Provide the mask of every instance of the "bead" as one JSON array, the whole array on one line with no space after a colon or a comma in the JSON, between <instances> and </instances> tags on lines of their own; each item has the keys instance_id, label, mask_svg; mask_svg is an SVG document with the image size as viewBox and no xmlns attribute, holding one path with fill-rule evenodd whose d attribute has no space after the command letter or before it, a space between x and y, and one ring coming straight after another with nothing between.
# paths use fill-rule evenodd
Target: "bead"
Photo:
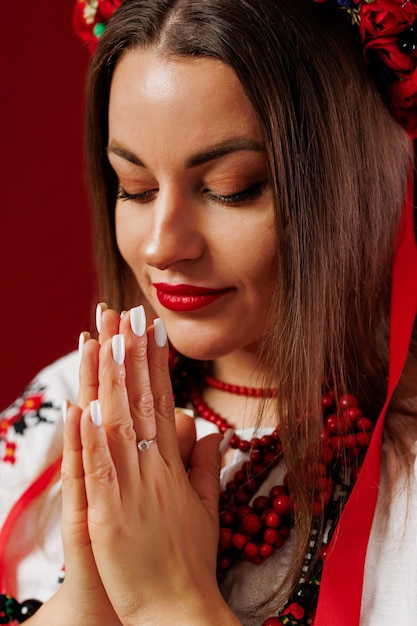
<instances>
[{"instance_id":1,"label":"bead","mask_svg":"<svg viewBox=\"0 0 417 626\"><path fill-rule=\"evenodd\" d=\"M262 626L283 626L283 623L279 617L271 617L267 619L262 623Z\"/></svg>"},{"instance_id":2,"label":"bead","mask_svg":"<svg viewBox=\"0 0 417 626\"><path fill-rule=\"evenodd\" d=\"M21 617L20 618L20 623L25 621L35 614L38 609L42 606L42 602L34 599L29 599L21 603L20 610Z\"/></svg>"},{"instance_id":3,"label":"bead","mask_svg":"<svg viewBox=\"0 0 417 626\"><path fill-rule=\"evenodd\" d=\"M248 503L275 466L280 462L282 450L280 431L278 426L271 434L252 438L249 442L233 434L229 447L248 453L248 457L226 485L219 498L220 520L217 572L219 582L225 579L226 573L240 553L242 558L254 564L260 564L269 557L288 540L291 532L292 518L296 505L289 494L288 475L284 476L283 485L274 485L269 492L269 496L256 496L251 507ZM309 467L306 479L312 478L315 491L312 512L314 516L321 516L333 497L335 467L345 467L354 476L359 471L361 450L368 445L373 428L372 422L364 416L357 405L356 398L350 394L345 394L340 397L336 406L334 390L330 389L323 395L322 403L323 413L323 428L319 434L318 447L321 461ZM306 597L314 592L313 583L297 590L292 602L287 604L282 615L286 617L284 623L279 616L268 618L263 626L301 624L300 619L306 620L301 604L306 604ZM228 422L208 406L200 395L198 389L193 389L190 396L195 411L205 419L215 424L222 434L229 428ZM206 375L205 384L232 393L253 397L275 397L276 391L230 385ZM306 556L304 572L308 572L311 561L315 553L313 541Z\"/></svg>"},{"instance_id":4,"label":"bead","mask_svg":"<svg viewBox=\"0 0 417 626\"><path fill-rule=\"evenodd\" d=\"M235 502L239 505L243 505L248 503L250 499L250 494L249 494L242 490L239 490L235 492L234 497Z\"/></svg>"},{"instance_id":5,"label":"bead","mask_svg":"<svg viewBox=\"0 0 417 626\"><path fill-rule=\"evenodd\" d=\"M340 409L345 410L352 408L357 406L357 402L356 397L351 394L343 394L339 399L338 405Z\"/></svg>"},{"instance_id":6,"label":"bead","mask_svg":"<svg viewBox=\"0 0 417 626\"><path fill-rule=\"evenodd\" d=\"M287 495L287 489L282 485L274 485L276 486L272 487L269 493L269 496L272 500L277 497L281 495Z\"/></svg>"},{"instance_id":7,"label":"bead","mask_svg":"<svg viewBox=\"0 0 417 626\"><path fill-rule=\"evenodd\" d=\"M224 550L230 548L232 544L232 530L229 528L224 528L224 527L220 529L219 536L219 547Z\"/></svg>"},{"instance_id":8,"label":"bead","mask_svg":"<svg viewBox=\"0 0 417 626\"><path fill-rule=\"evenodd\" d=\"M252 506L254 511L257 513L261 513L269 507L270 507L270 501L268 497L264 496L258 496L253 502Z\"/></svg>"},{"instance_id":9,"label":"bead","mask_svg":"<svg viewBox=\"0 0 417 626\"><path fill-rule=\"evenodd\" d=\"M275 511L272 511L266 516L265 523L268 528L277 528L280 526L281 522L281 518L279 514Z\"/></svg>"},{"instance_id":10,"label":"bead","mask_svg":"<svg viewBox=\"0 0 417 626\"><path fill-rule=\"evenodd\" d=\"M243 549L247 542L247 538L241 533L235 533L232 537L232 542L233 546L239 550L243 550Z\"/></svg>"},{"instance_id":11,"label":"bead","mask_svg":"<svg viewBox=\"0 0 417 626\"><path fill-rule=\"evenodd\" d=\"M221 555L218 559L218 568L223 571L230 569L232 563L232 559L231 558L227 556Z\"/></svg>"},{"instance_id":12,"label":"bead","mask_svg":"<svg viewBox=\"0 0 417 626\"><path fill-rule=\"evenodd\" d=\"M295 590L293 595L293 599L299 604L306 608L310 604L314 603L318 595L316 587L306 582L307 583L300 584Z\"/></svg>"},{"instance_id":13,"label":"bead","mask_svg":"<svg viewBox=\"0 0 417 626\"><path fill-rule=\"evenodd\" d=\"M263 538L264 538L264 542L269 544L273 546L277 543L278 539L280 538L277 530L275 529L269 528L265 530Z\"/></svg>"},{"instance_id":14,"label":"bead","mask_svg":"<svg viewBox=\"0 0 417 626\"><path fill-rule=\"evenodd\" d=\"M274 548L271 544L265 543L259 547L259 552L261 557L264 559L271 557L274 553L275 552Z\"/></svg>"},{"instance_id":15,"label":"bead","mask_svg":"<svg viewBox=\"0 0 417 626\"><path fill-rule=\"evenodd\" d=\"M409 55L414 54L417 50L417 30L416 26L412 25L405 30L399 34L398 38L399 42L399 47L402 52Z\"/></svg>"},{"instance_id":16,"label":"bead","mask_svg":"<svg viewBox=\"0 0 417 626\"><path fill-rule=\"evenodd\" d=\"M257 514L252 513L245 516L242 521L242 525L244 532L250 535L256 535L260 532L262 528L262 524Z\"/></svg>"},{"instance_id":17,"label":"bead","mask_svg":"<svg viewBox=\"0 0 417 626\"><path fill-rule=\"evenodd\" d=\"M273 506L276 511L280 514L286 516L290 515L292 511L291 501L288 495L280 495L273 500Z\"/></svg>"},{"instance_id":18,"label":"bead","mask_svg":"<svg viewBox=\"0 0 417 626\"><path fill-rule=\"evenodd\" d=\"M19 602L11 596L6 594L0 594L0 624L10 624L18 618L20 614L20 606Z\"/></svg>"},{"instance_id":19,"label":"bead","mask_svg":"<svg viewBox=\"0 0 417 626\"><path fill-rule=\"evenodd\" d=\"M246 557L251 560L256 558L259 554L258 546L255 543L251 542L247 542L245 546L244 547L243 552Z\"/></svg>"},{"instance_id":20,"label":"bead","mask_svg":"<svg viewBox=\"0 0 417 626\"><path fill-rule=\"evenodd\" d=\"M249 514L252 514L253 512L252 508L251 507L247 505L242 505L244 506L239 507L236 513L236 515L239 520L243 520L243 518Z\"/></svg>"},{"instance_id":21,"label":"bead","mask_svg":"<svg viewBox=\"0 0 417 626\"><path fill-rule=\"evenodd\" d=\"M356 428L361 431L369 431L373 430L374 426L371 420L367 418L363 417L361 417L356 423Z\"/></svg>"},{"instance_id":22,"label":"bead","mask_svg":"<svg viewBox=\"0 0 417 626\"><path fill-rule=\"evenodd\" d=\"M96 37L99 38L102 36L106 27L104 23L96 23L93 28L93 32Z\"/></svg>"},{"instance_id":23,"label":"bead","mask_svg":"<svg viewBox=\"0 0 417 626\"><path fill-rule=\"evenodd\" d=\"M356 441L357 445L361 448L366 448L369 444L371 439L372 433L368 431L366 432L361 432L357 433L356 437Z\"/></svg>"}]
</instances>

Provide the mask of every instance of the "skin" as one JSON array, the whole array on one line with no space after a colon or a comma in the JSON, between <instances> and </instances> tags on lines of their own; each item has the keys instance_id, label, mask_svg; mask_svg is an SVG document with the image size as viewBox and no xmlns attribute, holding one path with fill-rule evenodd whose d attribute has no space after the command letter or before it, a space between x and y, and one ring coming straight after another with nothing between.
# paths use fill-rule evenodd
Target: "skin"
<instances>
[{"instance_id":1,"label":"skin","mask_svg":"<svg viewBox=\"0 0 417 626\"><path fill-rule=\"evenodd\" d=\"M116 208L117 243L156 315L164 318L170 339L179 350L197 359L214 359L216 372L223 372L226 380L252 381L257 347L266 326L273 281L273 267L276 242L271 194L267 182L266 163L257 120L237 78L229 68L214 60L164 59L152 51L127 52L116 68L112 84L109 111L109 158L124 192L136 197L118 200ZM113 310L104 311L99 339L85 342L80 370L79 404L68 408L64 437L62 526L66 576L60 591L28 621L32 624L134 626L161 622L195 626L240 624L219 593L215 574L218 531L219 449L220 435L213 435L196 442L193 419L175 415L168 366L168 346L156 346L152 325L142 338L132 334L129 312L121 318ZM201 310L183 313L166 310L157 300L153 282L183 283L231 291L220 300ZM122 333L126 349L124 364L114 362L111 336ZM89 404L99 397L104 422L99 427L92 423ZM137 440L158 438L147 452L137 452Z\"/></svg>"},{"instance_id":2,"label":"skin","mask_svg":"<svg viewBox=\"0 0 417 626\"><path fill-rule=\"evenodd\" d=\"M142 194L134 199L119 199L116 206L116 232L118 245L122 255L132 270L143 293L157 315L164 319L170 339L179 351L193 358L215 361L215 368L227 381L235 378L242 384L254 367L258 343L264 333L273 286L273 264L276 247L274 215L262 138L254 111L237 78L230 68L216 60L183 58L176 60L159 56L153 51L134 50L126 54L115 70L110 93L108 157L123 190L131 195ZM175 284L182 283L218 289L230 288L230 292L208 307L188 313L171 311L159 304L153 284L159 282ZM249 189L248 197L240 201L229 197ZM223 151L213 156L213 148Z\"/></svg>"}]
</instances>

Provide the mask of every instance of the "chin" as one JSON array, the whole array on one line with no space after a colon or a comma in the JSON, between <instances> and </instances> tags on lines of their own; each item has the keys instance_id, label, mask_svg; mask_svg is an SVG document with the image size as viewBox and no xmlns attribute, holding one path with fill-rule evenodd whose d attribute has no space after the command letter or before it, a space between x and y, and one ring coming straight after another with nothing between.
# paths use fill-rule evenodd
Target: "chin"
<instances>
[{"instance_id":1,"label":"chin","mask_svg":"<svg viewBox=\"0 0 417 626\"><path fill-rule=\"evenodd\" d=\"M194 360L205 361L211 361L222 357L234 350L224 343L224 337L215 338L203 337L196 334L197 339L194 339L194 333L188 333L186 337L178 333L170 333L168 328L168 335L170 343L177 351L186 357Z\"/></svg>"}]
</instances>

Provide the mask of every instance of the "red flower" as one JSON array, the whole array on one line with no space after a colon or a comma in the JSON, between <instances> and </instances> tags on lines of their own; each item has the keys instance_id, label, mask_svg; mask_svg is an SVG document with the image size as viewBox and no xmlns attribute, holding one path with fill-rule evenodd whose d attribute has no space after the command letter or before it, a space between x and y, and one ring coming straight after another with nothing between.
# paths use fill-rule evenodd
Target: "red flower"
<instances>
[{"instance_id":1,"label":"red flower","mask_svg":"<svg viewBox=\"0 0 417 626\"><path fill-rule=\"evenodd\" d=\"M417 7L415 2L400 0L375 0L372 2L363 1L361 4L361 10L360 31L363 39L370 37L384 37L393 35L397 35L415 22L417 15Z\"/></svg>"},{"instance_id":2,"label":"red flower","mask_svg":"<svg viewBox=\"0 0 417 626\"><path fill-rule=\"evenodd\" d=\"M78 37L87 44L91 55L95 53L99 38L104 30L106 22L110 19L114 12L121 4L123 0L76 0L73 15L73 30Z\"/></svg>"},{"instance_id":3,"label":"red flower","mask_svg":"<svg viewBox=\"0 0 417 626\"><path fill-rule=\"evenodd\" d=\"M15 454L16 444L12 442L6 441L6 448L5 453L3 459L4 462L9 462L12 464L14 464L16 460Z\"/></svg>"},{"instance_id":4,"label":"red flower","mask_svg":"<svg viewBox=\"0 0 417 626\"><path fill-rule=\"evenodd\" d=\"M305 614L305 612L302 606L295 602L290 604L281 612L281 616L285 616L287 615L293 617L298 620L304 618Z\"/></svg>"},{"instance_id":5,"label":"red flower","mask_svg":"<svg viewBox=\"0 0 417 626\"><path fill-rule=\"evenodd\" d=\"M37 394L35 395L27 396L21 406L19 411L20 415L30 411L37 411L42 404L43 400L43 394Z\"/></svg>"},{"instance_id":6,"label":"red flower","mask_svg":"<svg viewBox=\"0 0 417 626\"><path fill-rule=\"evenodd\" d=\"M392 109L395 116L406 129L412 139L417 139L417 66L409 77L403 80L399 80L393 83L390 88L389 95Z\"/></svg>"}]
</instances>

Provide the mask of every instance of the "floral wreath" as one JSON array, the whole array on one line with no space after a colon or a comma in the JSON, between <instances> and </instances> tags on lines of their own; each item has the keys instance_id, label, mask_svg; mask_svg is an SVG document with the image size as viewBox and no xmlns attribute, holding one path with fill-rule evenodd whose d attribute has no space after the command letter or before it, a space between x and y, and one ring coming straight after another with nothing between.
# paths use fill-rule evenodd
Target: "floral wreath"
<instances>
[{"instance_id":1,"label":"floral wreath","mask_svg":"<svg viewBox=\"0 0 417 626\"><path fill-rule=\"evenodd\" d=\"M369 64L377 84L382 94L387 100L394 116L405 128L412 139L417 139L417 0L313 0L319 3L326 3L346 13L352 24L358 31L363 45L364 57ZM74 31L87 45L91 53L93 54L109 20L117 8L121 5L123 0L76 0L73 18Z\"/></svg>"}]
</instances>

